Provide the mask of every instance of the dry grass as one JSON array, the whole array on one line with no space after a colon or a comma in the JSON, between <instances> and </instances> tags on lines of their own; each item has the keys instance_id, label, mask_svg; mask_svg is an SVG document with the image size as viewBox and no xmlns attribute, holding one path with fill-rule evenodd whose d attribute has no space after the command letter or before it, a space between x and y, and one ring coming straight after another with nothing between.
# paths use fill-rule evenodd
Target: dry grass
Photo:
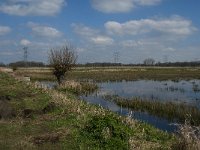
<instances>
[{"instance_id":1,"label":"dry grass","mask_svg":"<svg viewBox=\"0 0 200 150\"><path fill-rule=\"evenodd\" d=\"M66 88L79 89L81 90L82 86L81 86L80 82L77 82L73 80L69 80L64 82L60 85L60 88Z\"/></svg>"},{"instance_id":2,"label":"dry grass","mask_svg":"<svg viewBox=\"0 0 200 150\"><path fill-rule=\"evenodd\" d=\"M200 150L200 126L191 126L188 120L186 120L185 123L186 124L178 125L179 129L178 134L179 139L178 140L172 147L172 149L177 150Z\"/></svg>"},{"instance_id":3,"label":"dry grass","mask_svg":"<svg viewBox=\"0 0 200 150\"><path fill-rule=\"evenodd\" d=\"M73 80L69 80L62 83L62 84L57 87L57 90L64 92L70 92L76 95L82 95L82 94L86 95L92 93L98 89L98 87L95 83L91 82L78 82Z\"/></svg>"}]
</instances>

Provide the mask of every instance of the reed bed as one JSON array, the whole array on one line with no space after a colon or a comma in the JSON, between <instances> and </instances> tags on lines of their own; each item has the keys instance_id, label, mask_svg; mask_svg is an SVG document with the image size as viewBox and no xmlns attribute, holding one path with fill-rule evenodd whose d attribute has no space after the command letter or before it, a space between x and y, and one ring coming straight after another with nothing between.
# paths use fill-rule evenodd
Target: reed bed
<instances>
[{"instance_id":1,"label":"reed bed","mask_svg":"<svg viewBox=\"0 0 200 150\"><path fill-rule=\"evenodd\" d=\"M200 110L194 106L192 106L182 103L165 102L161 102L156 100L145 100L138 98L129 99L118 97L120 96L111 96L107 95L109 96L105 96L105 99L115 102L118 105L122 107L129 108L130 108L137 111L147 112L150 114L160 117L165 118L171 121L177 121L183 123L185 122L186 116L191 115L191 119L192 118L190 123L194 125L199 125L200 123Z\"/></svg>"},{"instance_id":2,"label":"reed bed","mask_svg":"<svg viewBox=\"0 0 200 150\"><path fill-rule=\"evenodd\" d=\"M95 83L91 82L79 82L72 80L68 80L64 82L59 86L58 85L57 90L65 92L70 92L77 95L87 95L94 92L98 89L98 87Z\"/></svg>"}]
</instances>

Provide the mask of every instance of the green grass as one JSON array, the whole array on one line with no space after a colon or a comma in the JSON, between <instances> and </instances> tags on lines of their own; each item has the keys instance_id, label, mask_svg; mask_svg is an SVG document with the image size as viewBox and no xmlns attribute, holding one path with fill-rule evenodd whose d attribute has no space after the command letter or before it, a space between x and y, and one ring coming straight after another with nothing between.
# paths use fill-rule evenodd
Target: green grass
<instances>
[{"instance_id":1,"label":"green grass","mask_svg":"<svg viewBox=\"0 0 200 150\"><path fill-rule=\"evenodd\" d=\"M168 149L176 139L175 136L159 130L147 124L138 122L129 118L119 116L98 106L90 105L83 101L77 100L73 94L64 92L59 92L55 90L51 90L35 89L33 83L27 83L16 80L4 73L0 73L0 101L4 101L7 105L12 108L15 113L11 118L5 115L0 121L0 149L71 149L75 150L82 149L130 149L134 147L140 149L154 149L158 148L163 149ZM0 108L0 113L2 114L1 106Z\"/></svg>"},{"instance_id":2,"label":"green grass","mask_svg":"<svg viewBox=\"0 0 200 150\"><path fill-rule=\"evenodd\" d=\"M130 108L137 111L147 112L150 114L160 117L165 118L171 121L173 121L175 120L181 123L184 123L187 118L185 117L190 116L191 118L191 124L195 125L199 125L200 123L200 111L197 107L188 105L183 103L163 102L158 101L154 100L145 100L138 98L136 98L128 99L113 95L108 95L104 97L106 99L114 102L121 107Z\"/></svg>"}]
</instances>

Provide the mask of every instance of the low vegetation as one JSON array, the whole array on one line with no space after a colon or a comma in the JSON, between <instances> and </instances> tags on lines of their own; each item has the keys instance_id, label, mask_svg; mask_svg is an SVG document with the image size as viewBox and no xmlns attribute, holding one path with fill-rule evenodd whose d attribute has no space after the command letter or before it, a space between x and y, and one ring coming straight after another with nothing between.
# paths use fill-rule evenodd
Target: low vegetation
<instances>
[{"instance_id":1,"label":"low vegetation","mask_svg":"<svg viewBox=\"0 0 200 150\"><path fill-rule=\"evenodd\" d=\"M112 96L113 95L108 95L104 97L106 99L114 102L121 107L130 108L137 111L147 112L153 115L160 117L165 118L171 121L177 121L183 123L188 118L185 118L189 115L190 115L192 119L190 121L191 124L195 125L199 125L200 123L200 111L197 107L188 105L183 103L163 102L158 101L154 100L145 100L138 98L128 99L120 97L116 95Z\"/></svg>"},{"instance_id":2,"label":"low vegetation","mask_svg":"<svg viewBox=\"0 0 200 150\"><path fill-rule=\"evenodd\" d=\"M97 68L89 67L81 67L74 69L68 74L67 79L80 80L91 80L100 82L115 81L120 81L124 80L129 81L142 79L159 80L168 80L168 79L176 81L183 79L185 80L194 79L200 79L200 68L182 67L168 67L164 68L158 67L127 67L123 66L125 67L95 67ZM51 69L44 69L44 71L38 71L38 68L34 68L26 70L25 71L22 67L21 69L19 68L16 72L16 74L27 76L30 76L32 80L56 80L56 79L51 73Z\"/></svg>"},{"instance_id":3,"label":"low vegetation","mask_svg":"<svg viewBox=\"0 0 200 150\"><path fill-rule=\"evenodd\" d=\"M75 150L82 149L169 149L173 142L177 140L175 136L159 130L147 124L135 121L128 117L121 117L101 107L88 104L85 102L77 99L74 94L63 92L59 92L55 90L47 90L36 88L35 84L30 82L26 83L22 81L18 81L4 73L0 73L0 102L4 103L4 107L0 107L0 113L1 117L0 122L0 149L71 149Z\"/></svg>"},{"instance_id":4,"label":"low vegetation","mask_svg":"<svg viewBox=\"0 0 200 150\"><path fill-rule=\"evenodd\" d=\"M78 82L73 80L69 80L64 82L59 86L58 85L57 90L64 92L71 92L72 94L79 95L87 95L94 92L98 89L98 87L95 83L91 82Z\"/></svg>"},{"instance_id":5,"label":"low vegetation","mask_svg":"<svg viewBox=\"0 0 200 150\"><path fill-rule=\"evenodd\" d=\"M186 119L185 123L181 125L181 124L178 125L179 129L178 134L178 141L176 142L174 142L173 146L172 144L172 149L181 150L199 150L200 148L200 126L191 126L190 121Z\"/></svg>"}]
</instances>

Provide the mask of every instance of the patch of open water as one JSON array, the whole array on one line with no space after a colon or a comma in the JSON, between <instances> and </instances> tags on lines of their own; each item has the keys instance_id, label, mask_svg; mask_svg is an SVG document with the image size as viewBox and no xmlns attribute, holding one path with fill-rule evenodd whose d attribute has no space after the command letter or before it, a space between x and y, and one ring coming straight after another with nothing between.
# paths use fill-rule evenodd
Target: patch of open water
<instances>
[{"instance_id":1,"label":"patch of open water","mask_svg":"<svg viewBox=\"0 0 200 150\"><path fill-rule=\"evenodd\" d=\"M127 81L117 82L110 82L98 83L99 89L97 92L86 96L86 95L81 96L81 99L83 99L90 103L100 105L108 109L121 115L130 115L134 118L151 124L156 127L165 131L172 132L176 130L175 122L171 122L163 118L151 115L146 112L142 112L131 110L127 108L122 108L117 105L113 102L107 101L105 98L106 95L117 95L124 98L133 98L137 97L143 99L163 101L163 102L168 101L180 103L184 103L198 107L200 110L200 80L191 80L185 81L187 80L173 81L169 80L165 81L143 80L139 80L137 81L131 81L125 82Z\"/></svg>"},{"instance_id":2,"label":"patch of open water","mask_svg":"<svg viewBox=\"0 0 200 150\"><path fill-rule=\"evenodd\" d=\"M150 114L146 112L142 112L131 110L127 108L122 108L117 105L113 102L111 102L105 99L105 95L117 95L124 98L133 98L137 97L143 99L163 101L164 102L169 101L179 103L184 103L195 106L200 109L200 80L186 80L174 81L168 80L164 81L144 80L139 80L135 81L110 82L97 83L100 89L96 92L88 95L84 95L80 96L80 98L90 103L100 105L103 107L108 109L121 115L131 115L135 119L146 122L162 130L170 132L174 132L176 129L175 122L171 122L163 118L158 117ZM50 88L56 86L56 82L41 82L41 84L46 85Z\"/></svg>"}]
</instances>

